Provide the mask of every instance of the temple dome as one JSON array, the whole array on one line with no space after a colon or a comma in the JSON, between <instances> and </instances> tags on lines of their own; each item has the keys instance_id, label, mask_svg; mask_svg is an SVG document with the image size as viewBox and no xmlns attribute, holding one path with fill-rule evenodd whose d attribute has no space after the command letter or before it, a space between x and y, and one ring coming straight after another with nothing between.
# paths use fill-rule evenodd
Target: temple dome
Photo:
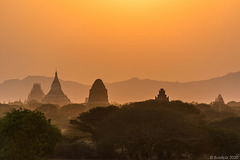
<instances>
[{"instance_id":1,"label":"temple dome","mask_svg":"<svg viewBox=\"0 0 240 160\"><path fill-rule=\"evenodd\" d=\"M102 80L100 79L96 79L89 92L88 104L93 105L95 105L104 106L109 104L108 99L108 92Z\"/></svg>"}]
</instances>

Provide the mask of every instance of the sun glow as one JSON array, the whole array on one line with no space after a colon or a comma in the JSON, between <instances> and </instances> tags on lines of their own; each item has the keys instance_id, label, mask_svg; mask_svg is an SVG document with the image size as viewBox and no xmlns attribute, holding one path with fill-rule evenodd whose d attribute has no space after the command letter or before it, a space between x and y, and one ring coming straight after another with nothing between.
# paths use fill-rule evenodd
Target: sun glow
<instances>
[{"instance_id":1,"label":"sun glow","mask_svg":"<svg viewBox=\"0 0 240 160\"><path fill-rule=\"evenodd\" d=\"M212 67L212 59L220 62L214 65L212 72L206 72L206 76L211 76L214 70L222 67L222 60L228 59L230 67L225 69L226 72L239 66L237 61L239 58L239 44L239 9L240 1L212 0L203 0L199 1L187 0L67 0L51 0L47 1L39 0L12 0L10 1L0 1L0 17L1 21L0 32L1 33L0 40L2 43L0 45L1 56L5 56L7 60L15 56L15 63L22 67L22 73L15 72L16 68L6 61L2 61L0 69L6 68L2 72L2 80L7 79L8 74L5 70L11 71L13 77L27 73L31 74L40 73L45 74L42 68L42 62L46 63L44 70L58 66L65 75L66 79L71 79L87 83L93 80L97 75L104 76L107 81L113 81L121 79L125 79L134 76L156 79L161 79L164 77L169 80L176 80L183 81L187 80L198 79L196 73L202 73L202 70L207 71ZM179 74L187 68L192 65L193 71L189 70L185 75ZM88 75L84 77L75 74L75 72ZM27 62L23 61L19 62L20 58L29 59ZM206 64L204 69L202 64ZM34 68L28 66L38 66ZM235 62L236 65L230 65Z\"/></svg>"},{"instance_id":2,"label":"sun glow","mask_svg":"<svg viewBox=\"0 0 240 160\"><path fill-rule=\"evenodd\" d=\"M156 6L156 5L165 3L167 1L153 0L115 0L111 1L107 0L104 0L104 3L107 5L123 8L140 9L145 9L151 7L149 8Z\"/></svg>"},{"instance_id":3,"label":"sun glow","mask_svg":"<svg viewBox=\"0 0 240 160\"><path fill-rule=\"evenodd\" d=\"M154 0L118 0L110 1L106 0L106 2L111 3L113 3L121 5L134 5L132 6L139 5L147 5L159 2L160 1Z\"/></svg>"}]
</instances>

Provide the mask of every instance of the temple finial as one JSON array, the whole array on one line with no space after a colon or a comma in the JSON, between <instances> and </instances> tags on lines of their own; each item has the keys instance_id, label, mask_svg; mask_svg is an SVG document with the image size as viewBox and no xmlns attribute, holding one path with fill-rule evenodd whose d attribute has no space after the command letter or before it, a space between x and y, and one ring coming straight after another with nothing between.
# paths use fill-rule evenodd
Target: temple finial
<instances>
[{"instance_id":1,"label":"temple finial","mask_svg":"<svg viewBox=\"0 0 240 160\"><path fill-rule=\"evenodd\" d=\"M55 72L55 77L57 77L57 68Z\"/></svg>"}]
</instances>

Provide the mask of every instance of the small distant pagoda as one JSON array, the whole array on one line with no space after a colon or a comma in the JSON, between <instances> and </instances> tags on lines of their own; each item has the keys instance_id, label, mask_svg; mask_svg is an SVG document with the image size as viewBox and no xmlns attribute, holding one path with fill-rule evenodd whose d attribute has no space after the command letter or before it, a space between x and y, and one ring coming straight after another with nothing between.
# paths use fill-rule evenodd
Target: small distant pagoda
<instances>
[{"instance_id":1,"label":"small distant pagoda","mask_svg":"<svg viewBox=\"0 0 240 160\"><path fill-rule=\"evenodd\" d=\"M92 86L89 92L89 96L86 100L87 105L91 107L100 106L105 106L109 105L108 98L108 93L106 88L102 80L101 79L97 79Z\"/></svg>"},{"instance_id":2,"label":"small distant pagoda","mask_svg":"<svg viewBox=\"0 0 240 160\"><path fill-rule=\"evenodd\" d=\"M42 89L41 90L41 85L37 83L33 84L33 87L30 92L27 100L27 103L32 103L30 102L36 101L40 103L41 103L45 95Z\"/></svg>"},{"instance_id":3,"label":"small distant pagoda","mask_svg":"<svg viewBox=\"0 0 240 160\"><path fill-rule=\"evenodd\" d=\"M216 103L220 105L225 105L224 99L223 98L221 94L219 94L217 98L216 98L214 103Z\"/></svg>"},{"instance_id":4,"label":"small distant pagoda","mask_svg":"<svg viewBox=\"0 0 240 160\"><path fill-rule=\"evenodd\" d=\"M61 106L66 105L71 103L70 99L65 95L61 88L61 86L60 82L58 78L57 71L55 73L55 78L51 86L51 88L48 94L44 97L43 102L49 104L57 104Z\"/></svg>"},{"instance_id":5,"label":"small distant pagoda","mask_svg":"<svg viewBox=\"0 0 240 160\"><path fill-rule=\"evenodd\" d=\"M217 98L216 97L215 101L210 104L211 106L212 104L213 108L219 111L221 111L227 107L227 105L225 103L223 98L221 94L219 94Z\"/></svg>"},{"instance_id":6,"label":"small distant pagoda","mask_svg":"<svg viewBox=\"0 0 240 160\"><path fill-rule=\"evenodd\" d=\"M158 97L157 95L155 98L155 100L158 101L169 102L169 98L166 94L164 89L162 87L159 91Z\"/></svg>"}]
</instances>

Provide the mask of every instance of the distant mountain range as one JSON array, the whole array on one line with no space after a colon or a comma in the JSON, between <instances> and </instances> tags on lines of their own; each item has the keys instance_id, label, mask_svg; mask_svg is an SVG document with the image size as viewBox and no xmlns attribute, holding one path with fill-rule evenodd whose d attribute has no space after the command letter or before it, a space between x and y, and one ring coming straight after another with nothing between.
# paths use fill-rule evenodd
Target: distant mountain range
<instances>
[{"instance_id":1,"label":"distant mountain range","mask_svg":"<svg viewBox=\"0 0 240 160\"><path fill-rule=\"evenodd\" d=\"M224 76L207 80L188 82L183 83L177 82L171 82L159 81L147 79L143 79L133 78L125 81L110 83L105 83L108 90L109 98L110 102L124 103L129 102L136 101L140 101L148 99L153 99L157 95L160 88L165 88L167 94L170 98L170 100L181 100L189 102L195 101L198 102L204 102L209 103L215 99L218 94L223 94L222 95L226 102L234 100L236 101L240 101L240 72L236 72L234 73L230 73ZM21 80L15 79L7 80L0 84L0 102L6 101L6 104L9 100L11 101L20 100L24 101L27 97L32 87L33 83L40 83L45 94L49 91L51 84L53 80L53 77L35 76L29 76ZM86 85L71 81L60 80L62 85L63 90L73 102L79 103L80 102L84 102L89 93L90 85Z\"/></svg>"}]
</instances>

